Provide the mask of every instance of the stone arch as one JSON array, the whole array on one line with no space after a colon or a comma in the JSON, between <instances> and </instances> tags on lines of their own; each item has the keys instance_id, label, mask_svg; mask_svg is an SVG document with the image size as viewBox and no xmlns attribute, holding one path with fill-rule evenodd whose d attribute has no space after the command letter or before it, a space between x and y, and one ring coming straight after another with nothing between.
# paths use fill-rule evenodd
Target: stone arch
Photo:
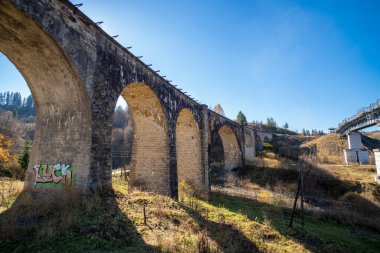
<instances>
[{"instance_id":1,"label":"stone arch","mask_svg":"<svg viewBox=\"0 0 380 253\"><path fill-rule=\"evenodd\" d=\"M210 149L208 151L210 166L215 167L213 166L218 166L223 163L224 163L224 155L223 144L221 139L218 133L216 131L213 136Z\"/></svg>"},{"instance_id":2,"label":"stone arch","mask_svg":"<svg viewBox=\"0 0 380 253\"><path fill-rule=\"evenodd\" d=\"M130 189L139 188L143 190L152 191L161 194L170 196L170 171L169 166L170 160L169 153L168 120L160 101L158 97L150 87L142 83L133 83L126 86L120 94L126 101L130 109L134 124L134 133L132 151L132 155L130 167Z\"/></svg>"},{"instance_id":3,"label":"stone arch","mask_svg":"<svg viewBox=\"0 0 380 253\"><path fill-rule=\"evenodd\" d=\"M242 166L241 150L236 135L230 127L226 125L224 125L219 129L218 133L221 139L223 144L224 156L224 167L227 171L228 170Z\"/></svg>"},{"instance_id":4,"label":"stone arch","mask_svg":"<svg viewBox=\"0 0 380 253\"><path fill-rule=\"evenodd\" d=\"M255 133L255 143L256 155L261 149L262 151L263 145L263 143L258 133Z\"/></svg>"},{"instance_id":5,"label":"stone arch","mask_svg":"<svg viewBox=\"0 0 380 253\"><path fill-rule=\"evenodd\" d=\"M28 84L35 102L37 114L35 135L32 147L32 151L26 176L26 187L35 187L35 173L34 166L44 163L63 163L68 164L75 169L72 174L75 185L82 189L89 189L92 184L90 175L91 123L90 105L85 86L77 71L58 44L29 17L6 1L0 1L0 50L18 69Z\"/></svg>"},{"instance_id":6,"label":"stone arch","mask_svg":"<svg viewBox=\"0 0 380 253\"><path fill-rule=\"evenodd\" d=\"M253 165L254 163L256 151L255 150L255 142L254 135L253 131L251 131L247 130L245 134L245 164L248 165Z\"/></svg>"},{"instance_id":7,"label":"stone arch","mask_svg":"<svg viewBox=\"0 0 380 253\"><path fill-rule=\"evenodd\" d=\"M185 108L181 110L177 118L176 125L176 153L178 182L183 180L190 184L193 188L199 190L204 188L204 173L202 172L201 153L201 140L199 126L193 114L190 110Z\"/></svg>"}]
</instances>

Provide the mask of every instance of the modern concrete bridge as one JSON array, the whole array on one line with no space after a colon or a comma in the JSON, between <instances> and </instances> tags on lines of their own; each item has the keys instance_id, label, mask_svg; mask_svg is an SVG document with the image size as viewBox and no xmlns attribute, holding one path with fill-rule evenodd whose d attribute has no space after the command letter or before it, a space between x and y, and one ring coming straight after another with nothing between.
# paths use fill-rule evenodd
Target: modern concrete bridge
<instances>
[{"instance_id":1,"label":"modern concrete bridge","mask_svg":"<svg viewBox=\"0 0 380 253\"><path fill-rule=\"evenodd\" d=\"M64 0L0 0L0 49L18 69L25 79L32 93L37 109L36 131L27 176L27 187L39 187L63 185L74 186L89 192L99 188L111 188L111 124L117 99L121 95L129 105L135 126L131 167L131 188L136 187L177 198L178 194L178 180L185 180L196 188L207 193L210 187L209 178L209 154L213 148L213 140L219 135L223 143L225 169L252 164L255 158L255 138L263 134L251 128L243 126L208 109L206 105L198 103L172 85L110 36L71 3Z\"/></svg>"},{"instance_id":2,"label":"modern concrete bridge","mask_svg":"<svg viewBox=\"0 0 380 253\"><path fill-rule=\"evenodd\" d=\"M368 107L360 109L355 115L350 118L346 119L341 123L339 125L336 131L341 136L347 136L348 142L348 148L344 150L344 154L345 160L347 164L351 163L366 164L369 162L369 155L367 149L363 149L361 139L361 134L357 131L379 124L380 120L380 100L377 100L377 102L372 104Z\"/></svg>"},{"instance_id":3,"label":"modern concrete bridge","mask_svg":"<svg viewBox=\"0 0 380 253\"><path fill-rule=\"evenodd\" d=\"M351 132L355 132L380 123L380 99L376 101L378 102L372 104L368 107L360 109L355 115L350 118L345 119L342 123L339 124L337 130L336 128L336 132L342 136L344 136Z\"/></svg>"}]
</instances>

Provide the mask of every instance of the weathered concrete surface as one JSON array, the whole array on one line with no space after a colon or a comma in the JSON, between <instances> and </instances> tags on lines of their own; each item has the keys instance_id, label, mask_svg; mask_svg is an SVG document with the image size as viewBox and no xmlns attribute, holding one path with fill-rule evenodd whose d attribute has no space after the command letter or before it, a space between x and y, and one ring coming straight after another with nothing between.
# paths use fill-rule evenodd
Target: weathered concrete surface
<instances>
[{"instance_id":1,"label":"weathered concrete surface","mask_svg":"<svg viewBox=\"0 0 380 253\"><path fill-rule=\"evenodd\" d=\"M255 134L253 129L245 128L245 156L244 154L245 160L245 165L254 165L254 163L256 155L255 135Z\"/></svg>"},{"instance_id":2,"label":"weathered concrete surface","mask_svg":"<svg viewBox=\"0 0 380 253\"><path fill-rule=\"evenodd\" d=\"M138 187L174 197L178 197L178 179L182 178L197 187L201 184L203 189L209 190L209 151L216 135L220 134L223 140L224 149L228 150L225 163L228 169L250 163L254 158L254 140L251 129L208 110L207 106L199 104L177 89L151 69L101 29L68 1L28 0L0 0L0 50L15 64L27 81L37 106L37 118L36 133L31 160L28 170L27 185L33 186L32 168L34 164L45 163L69 163L75 167L74 176L76 186L89 192L99 188L111 188L111 132L113 112L118 98L121 94L130 106L135 125L135 132L132 158L131 187Z\"/></svg>"},{"instance_id":3,"label":"weathered concrete surface","mask_svg":"<svg viewBox=\"0 0 380 253\"><path fill-rule=\"evenodd\" d=\"M346 164L356 163L361 164L368 164L369 162L369 154L368 150L364 149L362 143L362 138L361 133L353 132L352 133L348 133L347 137L348 141L348 149L344 149L344 155Z\"/></svg>"},{"instance_id":4,"label":"weathered concrete surface","mask_svg":"<svg viewBox=\"0 0 380 253\"><path fill-rule=\"evenodd\" d=\"M29 86L34 98L37 111L36 130L29 167L27 171L28 183L34 178L33 165L43 162L58 162L63 161L77 166L76 177L77 183L87 187L86 181L89 175L91 137L91 117L89 99L83 81L76 70L57 44L55 40L39 27L39 24L35 22L23 12L7 1L0 1L0 49L21 72ZM48 23L47 18L40 18L41 22ZM31 9L34 6L27 6Z\"/></svg>"}]
</instances>

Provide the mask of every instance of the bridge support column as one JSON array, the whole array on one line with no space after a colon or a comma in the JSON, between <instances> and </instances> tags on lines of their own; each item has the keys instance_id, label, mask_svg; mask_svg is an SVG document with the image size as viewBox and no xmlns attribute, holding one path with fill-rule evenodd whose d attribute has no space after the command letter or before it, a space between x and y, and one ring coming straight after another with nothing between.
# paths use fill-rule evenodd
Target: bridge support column
<instances>
[{"instance_id":1,"label":"bridge support column","mask_svg":"<svg viewBox=\"0 0 380 253\"><path fill-rule=\"evenodd\" d=\"M246 164L246 140L247 142L246 137L246 130L244 126L241 126L242 130L240 131L242 132L241 139L241 152L242 166L243 168Z\"/></svg>"},{"instance_id":2,"label":"bridge support column","mask_svg":"<svg viewBox=\"0 0 380 253\"><path fill-rule=\"evenodd\" d=\"M254 133L253 129L248 128L244 127L244 138L243 136L244 142L244 165L253 165L255 160L255 144Z\"/></svg>"},{"instance_id":3,"label":"bridge support column","mask_svg":"<svg viewBox=\"0 0 380 253\"><path fill-rule=\"evenodd\" d=\"M355 163L362 164L368 164L369 160L369 155L368 150L362 148L361 135L361 134L356 132L352 132L347 135L348 143L349 148L344 150L344 155L346 164Z\"/></svg>"},{"instance_id":4,"label":"bridge support column","mask_svg":"<svg viewBox=\"0 0 380 253\"><path fill-rule=\"evenodd\" d=\"M209 145L211 142L211 137L209 121L208 113L208 109L207 105L203 105L202 108L202 120L203 124L201 126L201 141L202 139L201 156L202 166L204 173L204 185L205 193L208 195L211 189L210 183L209 164Z\"/></svg>"}]
</instances>

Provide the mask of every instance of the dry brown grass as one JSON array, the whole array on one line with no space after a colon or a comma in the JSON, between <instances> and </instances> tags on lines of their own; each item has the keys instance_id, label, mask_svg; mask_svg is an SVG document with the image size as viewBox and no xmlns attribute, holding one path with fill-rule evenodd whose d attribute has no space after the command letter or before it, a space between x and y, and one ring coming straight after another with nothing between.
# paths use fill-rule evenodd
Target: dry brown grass
<instances>
[{"instance_id":1,"label":"dry brown grass","mask_svg":"<svg viewBox=\"0 0 380 253\"><path fill-rule=\"evenodd\" d=\"M347 146L347 139L340 138L338 134L326 134L304 144L299 147L303 148L305 147L309 148L316 145L317 153L317 158L320 163L341 164L344 162L343 151Z\"/></svg>"},{"instance_id":2,"label":"dry brown grass","mask_svg":"<svg viewBox=\"0 0 380 253\"><path fill-rule=\"evenodd\" d=\"M12 206L8 209L2 212L0 218L0 239L2 243L9 246L12 245L16 247L21 244L29 240L33 237L36 242L41 241L52 240L78 221L79 217L77 210L79 202L80 193L73 189L63 189L59 193L53 189L49 189L49 191L43 191L37 192L33 191L23 192L20 195L16 196L19 192L15 193L16 200ZM23 184L23 182L18 182L18 184Z\"/></svg>"},{"instance_id":3,"label":"dry brown grass","mask_svg":"<svg viewBox=\"0 0 380 253\"><path fill-rule=\"evenodd\" d=\"M154 249L165 252L306 252L311 249L305 246L293 237L279 233L272 217L264 217L261 223L245 213L225 208L222 201L212 205L208 202L195 197L195 191L185 183L181 182L180 203L170 198L152 193L135 190L133 193L127 194L128 184L117 177L113 177L113 185L117 195L109 195L105 198L97 195L93 196L90 201L83 202L79 200L80 193L74 191L56 199L51 193L47 195L49 201L37 204L34 193L25 195L11 208L13 213L6 217L9 223L2 223L2 239L12 240L23 235L33 235L38 240L35 245L40 247L59 237L69 239L72 234L80 238L88 236L112 242L112 240L126 240L133 245L136 237L142 238L140 244L147 246L134 248L135 252L150 252ZM246 190L248 192L259 191L253 198L258 203L266 203L269 214L280 216L291 207L295 187L293 182L283 182L272 186L268 184L260 185L247 179L237 180L231 178L229 184L233 187ZM358 218L348 213L340 212L335 210L322 213L314 210L312 205L306 204L307 213L325 220L337 220L345 225L349 221L353 224L359 224ZM367 203L362 202L361 195L350 193L343 197L341 201L356 203L357 208ZM144 206L146 211L146 225L144 221ZM77 244L73 251L81 251ZM268 155L268 159L277 159L272 155ZM90 246L99 242L90 241ZM127 223L118 220L128 219ZM126 246L126 250L134 251ZM244 194L243 190L238 194ZM29 224L27 227L21 224Z\"/></svg>"},{"instance_id":4,"label":"dry brown grass","mask_svg":"<svg viewBox=\"0 0 380 253\"><path fill-rule=\"evenodd\" d=\"M0 178L0 213L7 209L13 204L17 197L21 192L24 186L23 182L22 182L18 180L7 178Z\"/></svg>"},{"instance_id":5,"label":"dry brown grass","mask_svg":"<svg viewBox=\"0 0 380 253\"><path fill-rule=\"evenodd\" d=\"M367 133L366 135L371 138L380 140L380 131L376 131L376 132Z\"/></svg>"},{"instance_id":6,"label":"dry brown grass","mask_svg":"<svg viewBox=\"0 0 380 253\"><path fill-rule=\"evenodd\" d=\"M357 165L353 164L355 165L343 165L339 166L329 165L320 165L319 167L323 170L332 175L336 178L342 181L350 181L359 183L370 184L374 183L374 176L376 173L375 166L373 165Z\"/></svg>"},{"instance_id":7,"label":"dry brown grass","mask_svg":"<svg viewBox=\"0 0 380 253\"><path fill-rule=\"evenodd\" d=\"M249 194L245 196L240 192L239 196L247 197L252 194L252 190L256 192L256 200L278 207L287 208L292 208L299 177L299 168L303 167L305 172L305 193L308 203L305 204L305 209L316 217L334 221L354 226L361 226L380 231L380 220L377 219L380 209L380 186L374 183L373 179L374 171L374 165L365 166L351 165L353 166L320 165L310 161L308 157L303 157L296 161L288 160L273 153L270 155L266 154L262 157L257 159L257 164L265 167L259 166L242 170L236 178L231 178L224 184L230 188L232 182L234 187L240 187L249 190ZM271 163L265 162L266 157L271 157ZM355 198L349 198L346 196L355 196ZM247 182L247 178L251 179Z\"/></svg>"}]
</instances>

